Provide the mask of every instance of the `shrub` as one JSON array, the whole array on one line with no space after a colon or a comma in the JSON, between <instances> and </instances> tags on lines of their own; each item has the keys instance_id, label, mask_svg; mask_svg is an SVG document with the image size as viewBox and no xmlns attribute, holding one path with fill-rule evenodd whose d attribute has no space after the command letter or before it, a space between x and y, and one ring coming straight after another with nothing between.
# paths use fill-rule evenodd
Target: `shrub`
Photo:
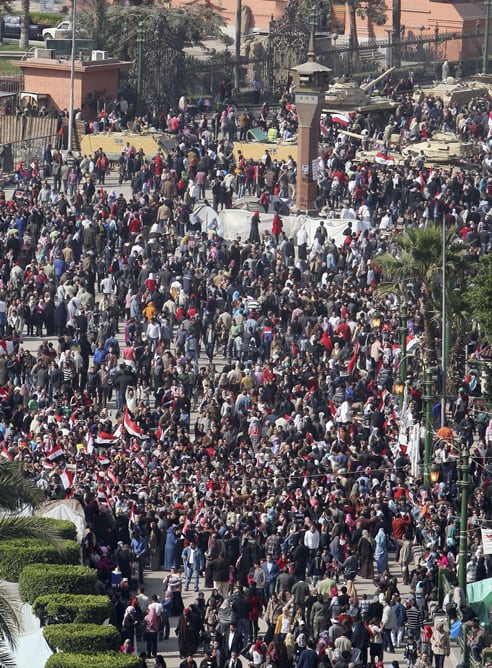
<instances>
[{"instance_id":1,"label":"shrub","mask_svg":"<svg viewBox=\"0 0 492 668\"><path fill-rule=\"evenodd\" d=\"M141 664L139 657L133 655L129 655L111 652L104 654L91 654L57 653L52 655L45 664L45 668L140 668Z\"/></svg>"},{"instance_id":2,"label":"shrub","mask_svg":"<svg viewBox=\"0 0 492 668\"><path fill-rule=\"evenodd\" d=\"M117 651L120 645L120 635L117 628L111 625L102 626L95 624L59 624L44 627L43 632L45 639L54 651L58 649L63 652L70 652L75 653L88 652L92 653L99 652L106 652L112 650Z\"/></svg>"},{"instance_id":3,"label":"shrub","mask_svg":"<svg viewBox=\"0 0 492 668\"><path fill-rule=\"evenodd\" d=\"M104 620L110 617L112 611L111 602L108 596L94 595L66 594L53 594L40 596L34 601L33 608L33 612L40 620L42 626L49 624L86 624L91 623L98 624L102 624Z\"/></svg>"},{"instance_id":4,"label":"shrub","mask_svg":"<svg viewBox=\"0 0 492 668\"><path fill-rule=\"evenodd\" d=\"M64 548L63 552L59 552L47 542L39 539L13 539L0 542L0 579L4 579L12 582L18 582L21 571L27 564L70 564L75 565L81 563L81 549L77 542L69 540L63 540Z\"/></svg>"},{"instance_id":5,"label":"shrub","mask_svg":"<svg viewBox=\"0 0 492 668\"><path fill-rule=\"evenodd\" d=\"M22 571L19 578L19 592L22 600L32 604L37 597L42 595L60 593L85 594L94 594L97 577L96 570L81 566L35 564L26 566Z\"/></svg>"},{"instance_id":6,"label":"shrub","mask_svg":"<svg viewBox=\"0 0 492 668\"><path fill-rule=\"evenodd\" d=\"M31 11L30 14L33 24L38 24L44 27L56 27L59 23L67 18L66 14L60 13L51 13Z\"/></svg>"},{"instance_id":7,"label":"shrub","mask_svg":"<svg viewBox=\"0 0 492 668\"><path fill-rule=\"evenodd\" d=\"M77 541L77 532L75 524L69 520L55 519L53 518L43 517L36 518L46 524L51 530L59 533L61 538L66 540L70 540Z\"/></svg>"}]
</instances>

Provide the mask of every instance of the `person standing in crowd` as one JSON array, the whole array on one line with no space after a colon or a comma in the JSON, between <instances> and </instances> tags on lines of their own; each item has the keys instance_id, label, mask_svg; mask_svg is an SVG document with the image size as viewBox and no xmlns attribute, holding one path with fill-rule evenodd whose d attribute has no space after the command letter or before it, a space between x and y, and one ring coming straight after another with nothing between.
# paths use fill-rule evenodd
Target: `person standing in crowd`
<instances>
[{"instance_id":1,"label":"person standing in crowd","mask_svg":"<svg viewBox=\"0 0 492 668\"><path fill-rule=\"evenodd\" d=\"M431 641L432 654L434 658L435 668L443 668L445 660L445 657L450 655L450 642L449 633L445 630L443 622L438 622L432 634Z\"/></svg>"},{"instance_id":2,"label":"person standing in crowd","mask_svg":"<svg viewBox=\"0 0 492 668\"><path fill-rule=\"evenodd\" d=\"M202 550L197 546L196 542L192 540L187 547L185 547L182 553L182 558L185 575L185 591L189 591L188 590L192 577L194 581L194 591L198 593L199 585L199 579L201 571L205 568L205 560Z\"/></svg>"}]
</instances>

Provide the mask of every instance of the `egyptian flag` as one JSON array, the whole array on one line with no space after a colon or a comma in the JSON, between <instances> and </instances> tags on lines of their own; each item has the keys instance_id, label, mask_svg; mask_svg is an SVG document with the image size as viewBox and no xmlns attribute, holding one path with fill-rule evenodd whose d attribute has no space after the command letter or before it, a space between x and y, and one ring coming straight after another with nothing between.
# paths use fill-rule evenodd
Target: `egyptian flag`
<instances>
[{"instance_id":1,"label":"egyptian flag","mask_svg":"<svg viewBox=\"0 0 492 668\"><path fill-rule=\"evenodd\" d=\"M145 462L142 457L143 456L136 456L135 459L135 461L137 464L142 470L145 469Z\"/></svg>"},{"instance_id":2,"label":"egyptian flag","mask_svg":"<svg viewBox=\"0 0 492 668\"><path fill-rule=\"evenodd\" d=\"M385 406L385 401L387 397L389 394L388 390L383 390L382 394L381 395L381 400L379 408L380 411L383 411Z\"/></svg>"},{"instance_id":3,"label":"egyptian flag","mask_svg":"<svg viewBox=\"0 0 492 668\"><path fill-rule=\"evenodd\" d=\"M109 505L110 505L110 501L108 496L106 492L102 486L99 486L98 491L98 499L102 499L103 500Z\"/></svg>"},{"instance_id":4,"label":"egyptian flag","mask_svg":"<svg viewBox=\"0 0 492 668\"><path fill-rule=\"evenodd\" d=\"M85 452L90 455L93 453L94 449L94 440L93 438L90 430L88 430L85 441L86 441L85 448Z\"/></svg>"},{"instance_id":5,"label":"egyptian flag","mask_svg":"<svg viewBox=\"0 0 492 668\"><path fill-rule=\"evenodd\" d=\"M193 524L195 524L196 525L204 513L205 511L203 502L200 502L197 511L194 516L193 519Z\"/></svg>"},{"instance_id":6,"label":"egyptian flag","mask_svg":"<svg viewBox=\"0 0 492 668\"><path fill-rule=\"evenodd\" d=\"M115 475L111 469L108 469L106 473L110 481L115 485L117 484L117 479Z\"/></svg>"},{"instance_id":7,"label":"egyptian flag","mask_svg":"<svg viewBox=\"0 0 492 668\"><path fill-rule=\"evenodd\" d=\"M378 151L375 156L374 160L376 164L384 165L389 166L393 166L395 163L395 159L392 157L381 151Z\"/></svg>"},{"instance_id":8,"label":"egyptian flag","mask_svg":"<svg viewBox=\"0 0 492 668\"><path fill-rule=\"evenodd\" d=\"M123 422L124 427L129 434L137 438L143 439L146 436L142 428L141 428L133 421L131 419L129 415L128 409L126 409Z\"/></svg>"},{"instance_id":9,"label":"egyptian flag","mask_svg":"<svg viewBox=\"0 0 492 668\"><path fill-rule=\"evenodd\" d=\"M97 457L99 467L100 466L106 466L110 464L110 460L106 455L102 455Z\"/></svg>"},{"instance_id":10,"label":"egyptian flag","mask_svg":"<svg viewBox=\"0 0 492 668\"><path fill-rule=\"evenodd\" d=\"M60 475L60 479L63 486L65 490L71 489L72 488L73 480L73 475L70 471L66 470L64 470Z\"/></svg>"},{"instance_id":11,"label":"egyptian flag","mask_svg":"<svg viewBox=\"0 0 492 668\"><path fill-rule=\"evenodd\" d=\"M357 341L354 348L354 352L351 358L348 363L347 367L348 373L352 374L355 368L357 361L359 351L360 347L360 343L361 342Z\"/></svg>"},{"instance_id":12,"label":"egyptian flag","mask_svg":"<svg viewBox=\"0 0 492 668\"><path fill-rule=\"evenodd\" d=\"M337 411L336 407L333 401L331 399L329 402L329 407L330 413L332 417L334 420L336 419Z\"/></svg>"},{"instance_id":13,"label":"egyptian flag","mask_svg":"<svg viewBox=\"0 0 492 668\"><path fill-rule=\"evenodd\" d=\"M50 462L54 461L58 458L64 456L64 452L61 446L59 445L55 445L52 449L46 452L46 457Z\"/></svg>"},{"instance_id":14,"label":"egyptian flag","mask_svg":"<svg viewBox=\"0 0 492 668\"><path fill-rule=\"evenodd\" d=\"M117 444L118 438L109 433L100 430L95 439L95 444L99 446L109 446Z\"/></svg>"},{"instance_id":15,"label":"egyptian flag","mask_svg":"<svg viewBox=\"0 0 492 668\"><path fill-rule=\"evenodd\" d=\"M4 445L0 454L1 454L1 456L10 461L14 460L13 459L12 455L5 445Z\"/></svg>"}]
</instances>

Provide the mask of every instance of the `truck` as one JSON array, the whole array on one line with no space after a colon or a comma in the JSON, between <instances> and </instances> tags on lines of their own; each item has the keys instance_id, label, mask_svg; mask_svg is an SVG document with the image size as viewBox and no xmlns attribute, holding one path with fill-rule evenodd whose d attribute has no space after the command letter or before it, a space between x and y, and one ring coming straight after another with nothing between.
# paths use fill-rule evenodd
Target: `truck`
<instances>
[{"instance_id":1,"label":"truck","mask_svg":"<svg viewBox=\"0 0 492 668\"><path fill-rule=\"evenodd\" d=\"M22 18L20 15L5 15L2 19L2 36L5 38L13 38L20 39L21 32ZM42 36L42 26L33 23L31 17L29 17L29 23L28 30L29 40L40 40Z\"/></svg>"},{"instance_id":2,"label":"truck","mask_svg":"<svg viewBox=\"0 0 492 668\"><path fill-rule=\"evenodd\" d=\"M42 31L42 39L46 42L47 40L60 39L70 39L72 36L72 24L70 20L63 20L55 27L47 28ZM83 37L85 36L84 32L76 24L76 33L77 37Z\"/></svg>"}]
</instances>

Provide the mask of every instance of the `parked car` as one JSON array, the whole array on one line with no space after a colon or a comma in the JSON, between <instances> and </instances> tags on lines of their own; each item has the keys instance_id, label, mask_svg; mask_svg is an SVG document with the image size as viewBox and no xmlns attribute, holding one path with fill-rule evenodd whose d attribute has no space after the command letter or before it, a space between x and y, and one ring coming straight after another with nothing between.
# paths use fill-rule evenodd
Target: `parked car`
<instances>
[{"instance_id":1,"label":"parked car","mask_svg":"<svg viewBox=\"0 0 492 668\"><path fill-rule=\"evenodd\" d=\"M15 38L19 39L21 34L21 29L22 17L18 15L5 15L2 19L2 35L6 38ZM42 37L42 25L34 24L30 17L29 26L29 40L40 40Z\"/></svg>"},{"instance_id":2,"label":"parked car","mask_svg":"<svg viewBox=\"0 0 492 668\"><path fill-rule=\"evenodd\" d=\"M72 25L71 21L67 20L63 20L56 27L46 28L42 31L42 37L44 41L55 39L70 39L72 35ZM76 33L77 37L82 38L87 36L85 32L76 25Z\"/></svg>"}]
</instances>

